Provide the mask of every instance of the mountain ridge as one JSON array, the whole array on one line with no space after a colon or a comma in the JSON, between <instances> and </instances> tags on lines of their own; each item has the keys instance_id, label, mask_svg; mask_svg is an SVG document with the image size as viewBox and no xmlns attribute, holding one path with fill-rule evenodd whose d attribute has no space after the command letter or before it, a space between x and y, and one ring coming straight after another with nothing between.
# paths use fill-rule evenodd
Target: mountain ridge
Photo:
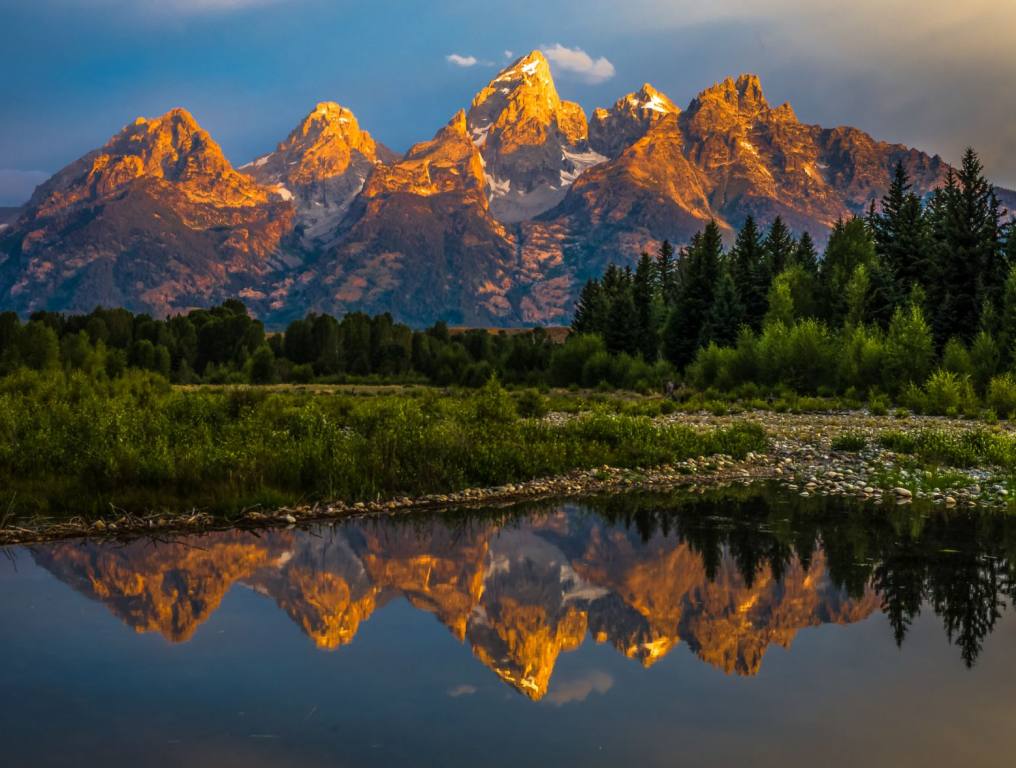
<instances>
[{"instance_id":1,"label":"mountain ridge","mask_svg":"<svg viewBox=\"0 0 1016 768\"><path fill-rule=\"evenodd\" d=\"M943 159L903 145L880 142L859 129L802 124L790 104L770 105L757 75L745 74L705 87L683 110L650 83L587 116L579 105L559 98L547 58L535 50L502 70L430 140L417 143L401 157L376 141L350 110L334 102L319 102L273 150L236 169L188 111L177 108L155 119L140 118L39 186L26 206L0 224L0 305L26 314L37 309L87 311L101 303L164 315L238 296L268 322L281 323L308 312L391 311L398 319L422 326L440 319L457 324L508 326L567 323L578 288L612 262L629 263L664 239L681 245L713 218L729 236L750 214L764 224L777 216L820 241L836 220L861 213L885 192L893 164L903 161L919 195L941 184L950 167ZM1016 208L1016 193L999 190L1005 206Z\"/></svg>"}]
</instances>

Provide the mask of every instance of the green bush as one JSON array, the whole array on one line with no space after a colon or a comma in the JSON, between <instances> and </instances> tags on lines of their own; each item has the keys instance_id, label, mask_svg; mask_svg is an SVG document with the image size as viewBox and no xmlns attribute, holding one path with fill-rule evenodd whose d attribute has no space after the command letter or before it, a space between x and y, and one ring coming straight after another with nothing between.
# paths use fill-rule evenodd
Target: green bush
<instances>
[{"instance_id":1,"label":"green bush","mask_svg":"<svg viewBox=\"0 0 1016 768\"><path fill-rule=\"evenodd\" d=\"M976 410L976 399L969 377L962 377L952 372L939 369L930 376L924 388L925 393L924 412L933 415L941 415L954 417L965 412L972 407Z\"/></svg>"},{"instance_id":2,"label":"green bush","mask_svg":"<svg viewBox=\"0 0 1016 768\"><path fill-rule=\"evenodd\" d=\"M1011 470L1016 468L1016 438L1010 435L978 429L964 432L949 432L942 430L926 430L914 433L906 433L895 431L886 432L879 436L879 443L886 449L900 453L914 455L924 462L959 467L966 467L990 464Z\"/></svg>"},{"instance_id":3,"label":"green bush","mask_svg":"<svg viewBox=\"0 0 1016 768\"><path fill-rule=\"evenodd\" d=\"M859 452L863 450L867 447L867 438L863 433L851 431L853 432L846 432L834 438L831 443L832 450L846 452Z\"/></svg>"},{"instance_id":4,"label":"green bush","mask_svg":"<svg viewBox=\"0 0 1016 768\"><path fill-rule=\"evenodd\" d=\"M870 413L875 416L884 416L888 415L890 403L889 397L877 391L871 391L869 395L868 405Z\"/></svg>"},{"instance_id":5,"label":"green bush","mask_svg":"<svg viewBox=\"0 0 1016 768\"><path fill-rule=\"evenodd\" d=\"M526 389L516 395L515 401L518 415L525 418L542 418L548 413L549 409L548 399L535 389Z\"/></svg>"},{"instance_id":6,"label":"green bush","mask_svg":"<svg viewBox=\"0 0 1016 768\"><path fill-rule=\"evenodd\" d=\"M1011 374L1006 373L992 378L988 386L986 401L989 407L1003 418L1011 419L1016 413L1016 378Z\"/></svg>"}]
</instances>

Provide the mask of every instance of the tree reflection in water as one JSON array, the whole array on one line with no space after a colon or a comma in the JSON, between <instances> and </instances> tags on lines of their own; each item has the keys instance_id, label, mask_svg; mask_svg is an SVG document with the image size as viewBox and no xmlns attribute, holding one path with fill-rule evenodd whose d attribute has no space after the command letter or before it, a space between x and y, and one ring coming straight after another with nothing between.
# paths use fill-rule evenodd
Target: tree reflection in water
<instances>
[{"instance_id":1,"label":"tree reflection in water","mask_svg":"<svg viewBox=\"0 0 1016 768\"><path fill-rule=\"evenodd\" d=\"M966 665L973 665L1013 592L1014 523L1000 515L867 506L843 499L801 498L767 488L744 488L705 495L630 495L493 512L468 512L347 522L306 531L222 532L164 542L68 543L32 548L34 559L61 580L104 605L134 630L158 632L175 643L189 640L235 584L244 584L271 599L321 648L334 649L353 641L370 616L396 596L437 618L503 681L535 700L546 695L558 656L592 638L649 667L683 643L702 660L728 673L755 675L770 644L789 646L799 629L829 623L848 624L883 610L899 645L923 608L935 611Z\"/></svg>"}]
</instances>

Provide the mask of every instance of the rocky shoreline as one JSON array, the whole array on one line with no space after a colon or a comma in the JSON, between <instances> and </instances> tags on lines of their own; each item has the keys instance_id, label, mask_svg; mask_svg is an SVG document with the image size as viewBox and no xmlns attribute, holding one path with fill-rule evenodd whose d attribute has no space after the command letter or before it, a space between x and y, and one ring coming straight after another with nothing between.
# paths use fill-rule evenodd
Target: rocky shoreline
<instances>
[{"instance_id":1,"label":"rocky shoreline","mask_svg":"<svg viewBox=\"0 0 1016 768\"><path fill-rule=\"evenodd\" d=\"M341 502L286 507L270 510L250 509L229 520L196 510L177 515L163 513L143 515L122 514L92 521L76 518L59 521L42 520L0 527L0 546L85 537L112 537L195 532L233 528L269 528L369 515L392 515L452 508L506 506L529 501L572 498L637 491L702 490L730 485L771 481L799 496L848 496L876 504L893 503L902 505L920 502L943 507L1006 509L1009 503L1008 477L995 467L940 470L916 468L914 460L881 448L874 438L889 428L904 432L928 429L971 430L971 422L919 416L898 420L856 412L799 415L756 412L723 416L704 414L669 414L659 420L708 430L746 420L761 422L771 442L766 453L749 453L742 461L718 454L651 468L604 467L569 472L563 475L485 488L471 488L449 493L345 504ZM832 450L833 439L848 432L867 436L866 446L856 453Z\"/></svg>"}]
</instances>

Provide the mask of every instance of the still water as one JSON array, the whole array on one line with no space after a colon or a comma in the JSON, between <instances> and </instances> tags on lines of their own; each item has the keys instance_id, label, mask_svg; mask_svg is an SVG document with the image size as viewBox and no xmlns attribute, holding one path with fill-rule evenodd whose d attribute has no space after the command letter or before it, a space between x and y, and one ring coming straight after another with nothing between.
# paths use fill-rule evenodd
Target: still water
<instances>
[{"instance_id":1,"label":"still water","mask_svg":"<svg viewBox=\"0 0 1016 768\"><path fill-rule=\"evenodd\" d=\"M791 496L759 489L725 497L637 496L491 512L349 522L303 530L219 533L162 540L69 543L10 549L0 561L0 658L4 659L0 728L5 766L443 766L476 765L691 766L1010 765L1016 748L1016 622L1008 607L1016 590L1016 521L957 512L948 515Z\"/></svg>"}]
</instances>

